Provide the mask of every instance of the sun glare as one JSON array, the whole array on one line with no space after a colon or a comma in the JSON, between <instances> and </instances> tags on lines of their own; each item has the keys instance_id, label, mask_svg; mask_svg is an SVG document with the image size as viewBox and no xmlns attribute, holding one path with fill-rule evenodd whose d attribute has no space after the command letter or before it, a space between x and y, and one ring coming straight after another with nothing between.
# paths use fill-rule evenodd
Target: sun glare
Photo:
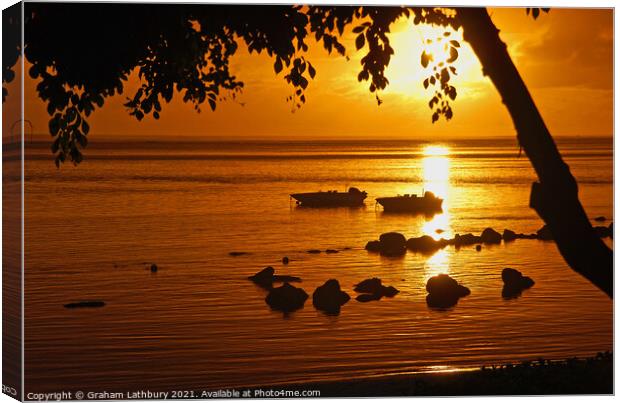
<instances>
[{"instance_id":1,"label":"sun glare","mask_svg":"<svg viewBox=\"0 0 620 403\"><path fill-rule=\"evenodd\" d=\"M457 60L452 64L456 69L457 74L453 78L453 85L460 89L473 82L479 82L484 80L478 60L469 46L462 38L462 33L451 31L449 37L444 36L446 28L427 25L414 25L411 19L403 18L395 23L390 37L395 53L386 71L386 75L391 81L385 92L397 93L410 97L426 99L432 93L431 89L425 90L422 83L432 72L431 66L425 69L420 65L420 59L422 52L433 55L433 63L445 62L450 57L449 46L445 46L451 40L457 40L460 44Z\"/></svg>"},{"instance_id":2,"label":"sun glare","mask_svg":"<svg viewBox=\"0 0 620 403\"><path fill-rule=\"evenodd\" d=\"M447 147L441 146L426 146L423 150L423 155L426 156L446 156L449 154L449 150Z\"/></svg>"}]
</instances>

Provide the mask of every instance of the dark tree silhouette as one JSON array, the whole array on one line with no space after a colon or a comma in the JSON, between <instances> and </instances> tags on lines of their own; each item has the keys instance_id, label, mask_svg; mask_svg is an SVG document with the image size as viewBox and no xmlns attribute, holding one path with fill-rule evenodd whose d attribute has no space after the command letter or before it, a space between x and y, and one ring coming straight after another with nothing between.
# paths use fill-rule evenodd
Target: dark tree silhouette
<instances>
[{"instance_id":1,"label":"dark tree silhouette","mask_svg":"<svg viewBox=\"0 0 620 403\"><path fill-rule=\"evenodd\" d=\"M393 53L389 39L390 25L400 17L411 17L414 24L430 24L446 28L445 38L437 38L449 53L448 60L436 61L431 54L422 53L420 63L430 74L422 84L436 89L429 103L433 123L442 116L449 120L454 115L449 101L456 99L457 91L450 83L450 77L458 72L452 64L458 57L459 42L451 38L451 33L462 28L464 40L471 45L483 68L496 87L513 120L519 141L537 173L540 182L533 183L530 204L547 224L563 256L571 267L609 295L613 296L613 253L595 233L579 200L577 183L561 156L537 108L485 8L385 7L347 6L179 5L25 3L24 54L31 65L29 74L39 81L37 88L40 98L48 104L49 130L53 138L52 149L58 166L68 159L76 164L81 161L89 130L87 117L109 97L122 92L129 74L136 69L141 80L140 89L128 96L125 104L130 114L141 120L147 115L159 119L163 102L168 103L176 95L193 104L198 111L206 102L213 111L225 98L234 98L243 87L243 82L229 71L229 59L243 42L250 52L265 52L274 59L274 68L291 86L290 103L299 108L305 101L305 90L316 73L306 53L310 45L322 46L329 53L335 52L346 57L347 51L341 41L346 28L353 30L357 50L365 51L357 80L366 82L380 104L380 92L390 83L384 73ZM19 38L12 38L14 44L4 49L3 84L13 79L13 67L21 51ZM3 23L13 24L19 16L3 12ZM526 12L535 18L549 9L527 8Z\"/></svg>"}]
</instances>

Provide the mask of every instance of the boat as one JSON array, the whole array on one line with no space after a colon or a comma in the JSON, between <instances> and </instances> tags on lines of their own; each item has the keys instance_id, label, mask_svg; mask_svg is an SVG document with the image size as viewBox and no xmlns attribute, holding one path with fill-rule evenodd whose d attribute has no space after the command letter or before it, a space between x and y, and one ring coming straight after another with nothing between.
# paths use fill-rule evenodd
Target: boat
<instances>
[{"instance_id":1,"label":"boat","mask_svg":"<svg viewBox=\"0 0 620 403\"><path fill-rule=\"evenodd\" d=\"M362 206L367 196L367 192L358 190L360 189L351 186L346 192L339 192L335 190L293 194L289 195L296 200L297 205L307 207L341 207L339 206L351 207Z\"/></svg>"},{"instance_id":2,"label":"boat","mask_svg":"<svg viewBox=\"0 0 620 403\"><path fill-rule=\"evenodd\" d=\"M399 196L377 198L376 202L383 206L384 212L415 213L419 213L430 214L442 211L442 207L443 199L436 196L430 191L425 191L422 198L414 194L397 195Z\"/></svg>"}]
</instances>

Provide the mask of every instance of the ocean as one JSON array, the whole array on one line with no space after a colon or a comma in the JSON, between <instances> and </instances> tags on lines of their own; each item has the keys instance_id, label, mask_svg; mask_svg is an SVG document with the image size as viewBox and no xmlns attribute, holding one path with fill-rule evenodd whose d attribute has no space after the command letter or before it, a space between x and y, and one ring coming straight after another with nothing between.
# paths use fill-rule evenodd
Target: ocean
<instances>
[{"instance_id":1,"label":"ocean","mask_svg":"<svg viewBox=\"0 0 620 403\"><path fill-rule=\"evenodd\" d=\"M25 171L25 360L26 392L53 392L71 385L84 391L210 389L369 377L471 368L498 363L587 356L613 348L613 301L568 267L551 241L523 240L481 248L448 246L429 256L408 252L404 257L390 258L367 252L363 246L384 232L397 231L411 237L427 234L435 238L480 232L487 227L533 233L544 224L528 205L533 169L513 138L433 141L128 141L92 138L82 164L55 169L48 142L27 143ZM335 317L316 311L310 298L302 309L287 315L271 310L265 302L266 292L246 279L269 264L277 273L302 277L300 285L310 296L316 287L333 278L354 298L353 285L373 276L400 290L397 296L363 304L352 298ZM580 186L580 197L590 217L606 216L608 226L613 216L613 143L611 138L559 138L558 145ZM432 217L386 214L375 203L376 197L422 192L427 189L444 198L443 212ZM369 193L364 208L299 209L289 197L290 193L348 189L351 185ZM439 311L427 307L425 285L429 277L445 272L472 290L451 309ZM501 272L504 267L516 268L534 279L536 285L515 299L503 300ZM62 305L83 300L105 300L104 308L71 310ZM337 249L339 253L308 254L309 249ZM155 274L148 269L153 262L160 268ZM229 256L230 251L248 252L241 256ZM284 256L291 258L288 266L280 263Z\"/></svg>"}]
</instances>

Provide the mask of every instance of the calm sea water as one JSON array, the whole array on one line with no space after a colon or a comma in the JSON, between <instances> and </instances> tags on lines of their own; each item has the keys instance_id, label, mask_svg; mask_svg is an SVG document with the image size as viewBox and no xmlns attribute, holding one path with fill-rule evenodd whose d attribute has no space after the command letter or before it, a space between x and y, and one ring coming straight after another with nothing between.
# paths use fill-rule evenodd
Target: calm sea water
<instances>
[{"instance_id":1,"label":"calm sea water","mask_svg":"<svg viewBox=\"0 0 620 403\"><path fill-rule=\"evenodd\" d=\"M543 223L528 206L529 188L535 176L526 156L520 156L515 140L479 140L432 143L397 141L334 142L118 143L93 140L83 164L55 169L46 144L27 147L26 180L25 333L26 391L98 390L214 388L363 377L471 367L500 362L588 355L612 348L612 301L565 265L553 242L522 240L481 249L447 247L431 256L409 253L401 258L386 258L365 252L364 243L387 231L399 231L409 237L427 234L446 237L469 232L479 233L486 227L534 233ZM270 264L280 274L299 275L308 294L329 278L338 278L344 290L354 296L353 284L376 275L401 291L396 297L366 304L351 300L338 316L327 316L314 309L310 299L303 309L286 316L270 310L264 301L266 293L245 278ZM613 217L612 140L608 139L561 139L560 147L580 185L581 198L590 217ZM375 197L431 190L445 198L443 213L432 217L383 214L374 202ZM305 209L293 206L289 193L344 188L355 185L369 193L365 208ZM439 273L448 273L470 288L472 293L447 312L428 309L425 300L425 280ZM517 299L503 300L500 272L505 267L513 267L532 277L537 284ZM106 306L100 309L68 310L62 304L89 299L105 300ZM341 253L310 255L306 249L339 249ZM161 268L154 275L146 268L152 261ZM246 251L248 255L231 258L229 251ZM292 259L288 267L279 263L284 255Z\"/></svg>"}]
</instances>

